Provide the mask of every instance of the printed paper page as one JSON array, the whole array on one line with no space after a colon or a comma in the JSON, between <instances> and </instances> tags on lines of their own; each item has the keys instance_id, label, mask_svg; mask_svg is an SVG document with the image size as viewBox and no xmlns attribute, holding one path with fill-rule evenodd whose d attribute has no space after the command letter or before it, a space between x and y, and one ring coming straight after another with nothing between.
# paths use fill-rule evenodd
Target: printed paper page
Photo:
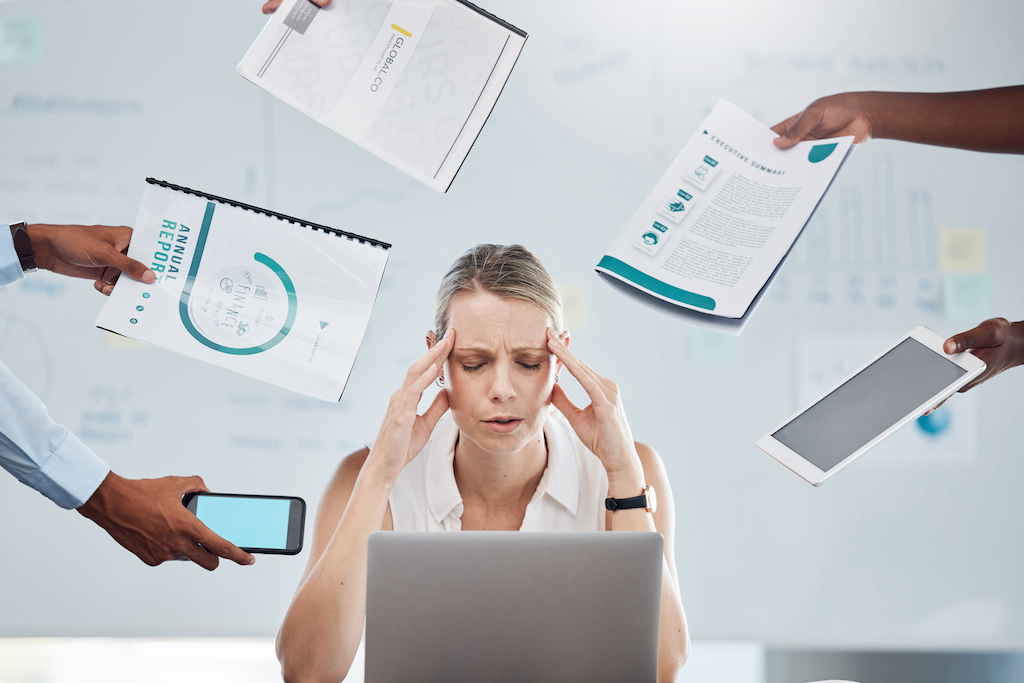
<instances>
[{"instance_id":1,"label":"printed paper page","mask_svg":"<svg viewBox=\"0 0 1024 683\"><path fill-rule=\"evenodd\" d=\"M852 137L801 143L788 150L780 150L771 142L777 135L724 99L718 104L666 172L598 266L599 270L672 304L726 318L742 318L791 247L818 204L850 149Z\"/></svg>"},{"instance_id":2,"label":"printed paper page","mask_svg":"<svg viewBox=\"0 0 1024 683\"><path fill-rule=\"evenodd\" d=\"M525 41L525 35L455 0L347 0L320 8L307 0L287 1L269 22L237 69L246 78L340 134L439 191L446 191L492 109Z\"/></svg>"},{"instance_id":3,"label":"printed paper page","mask_svg":"<svg viewBox=\"0 0 1024 683\"><path fill-rule=\"evenodd\" d=\"M151 286L121 277L97 321L96 326L314 397L336 402L341 397L369 319L387 259L387 249L190 194L148 184L138 215L128 255L153 268L158 280Z\"/></svg>"}]
</instances>

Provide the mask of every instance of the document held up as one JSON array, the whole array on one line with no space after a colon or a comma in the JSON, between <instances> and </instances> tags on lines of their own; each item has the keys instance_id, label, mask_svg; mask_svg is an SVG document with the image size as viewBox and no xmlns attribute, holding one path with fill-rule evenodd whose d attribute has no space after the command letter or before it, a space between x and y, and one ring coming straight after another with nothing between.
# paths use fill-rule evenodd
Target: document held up
<instances>
[{"instance_id":1,"label":"document held up","mask_svg":"<svg viewBox=\"0 0 1024 683\"><path fill-rule=\"evenodd\" d=\"M852 137L805 142L783 151L773 145L774 132L723 99L713 109L598 264L597 271L623 293L701 327L734 334L739 334L852 149Z\"/></svg>"}]
</instances>

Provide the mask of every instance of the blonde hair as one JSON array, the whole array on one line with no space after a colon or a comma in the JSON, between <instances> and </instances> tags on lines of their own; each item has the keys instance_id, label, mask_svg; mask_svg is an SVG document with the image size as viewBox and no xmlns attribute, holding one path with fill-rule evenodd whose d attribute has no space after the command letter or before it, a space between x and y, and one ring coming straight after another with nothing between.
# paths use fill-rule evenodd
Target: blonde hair
<instances>
[{"instance_id":1,"label":"blonde hair","mask_svg":"<svg viewBox=\"0 0 1024 683\"><path fill-rule=\"evenodd\" d=\"M562 302L558 291L549 273L535 256L521 245L505 245L481 244L469 250L456 260L442 280L438 291L435 318L435 331L438 339L442 338L447 330L451 302L457 294L465 292L486 292L504 299L518 299L533 303L547 313L551 320L552 328L556 334L561 335L565 330Z\"/></svg>"}]
</instances>

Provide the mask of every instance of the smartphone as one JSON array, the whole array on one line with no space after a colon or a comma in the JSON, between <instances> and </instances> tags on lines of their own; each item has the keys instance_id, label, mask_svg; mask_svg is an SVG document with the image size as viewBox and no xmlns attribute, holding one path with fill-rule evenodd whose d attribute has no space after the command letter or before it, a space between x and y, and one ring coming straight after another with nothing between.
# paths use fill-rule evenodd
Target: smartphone
<instances>
[{"instance_id":1,"label":"smartphone","mask_svg":"<svg viewBox=\"0 0 1024 683\"><path fill-rule=\"evenodd\" d=\"M278 554L295 555L302 550L306 504L303 499L296 497L212 493L191 493L183 497L183 504L216 534L249 553Z\"/></svg>"}]
</instances>

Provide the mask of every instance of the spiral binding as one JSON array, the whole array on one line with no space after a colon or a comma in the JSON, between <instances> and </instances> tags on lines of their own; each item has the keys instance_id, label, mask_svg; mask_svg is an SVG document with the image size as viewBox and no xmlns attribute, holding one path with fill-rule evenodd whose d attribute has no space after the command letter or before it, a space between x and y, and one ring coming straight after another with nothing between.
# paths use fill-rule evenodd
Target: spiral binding
<instances>
[{"instance_id":1,"label":"spiral binding","mask_svg":"<svg viewBox=\"0 0 1024 683\"><path fill-rule=\"evenodd\" d=\"M349 239L355 241L387 250L391 249L391 244L371 238L344 231L327 226L313 223L265 209L198 191L154 178L148 177L145 182L152 184L232 206L289 222L298 225Z\"/></svg>"}]
</instances>

